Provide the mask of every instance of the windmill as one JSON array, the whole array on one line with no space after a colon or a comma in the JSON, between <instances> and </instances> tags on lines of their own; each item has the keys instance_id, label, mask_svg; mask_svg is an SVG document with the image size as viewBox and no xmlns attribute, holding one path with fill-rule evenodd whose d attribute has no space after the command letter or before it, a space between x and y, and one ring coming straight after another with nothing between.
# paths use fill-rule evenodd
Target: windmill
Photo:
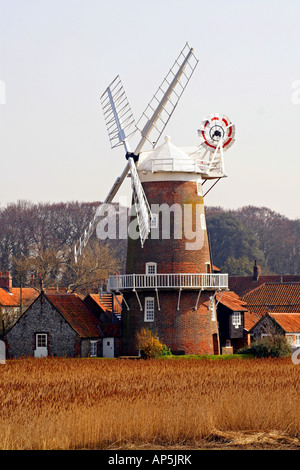
<instances>
[{"instance_id":1,"label":"windmill","mask_svg":"<svg viewBox=\"0 0 300 470\"><path fill-rule=\"evenodd\" d=\"M108 289L113 295L120 294L123 300L122 308L123 354L136 354L135 335L145 325L157 332L161 340L174 351L183 351L190 354L214 353L219 349L215 299L217 292L228 289L228 274L215 274L212 266L206 227L202 185L208 180L219 180L226 176L224 166L224 152L234 141L235 128L228 117L218 114L213 115L203 121L198 131L201 140L199 145L183 148L176 147L167 135L163 144L157 144L177 105L198 63L192 47L186 44L137 123L134 118L119 76L110 84L101 97L101 102L112 149L124 145L127 162L124 169L87 228L75 249L75 259L81 254L96 226L127 176L130 173L133 200L139 229L139 240L128 235L126 274L109 276ZM178 209L182 215L188 205L191 210L188 217L183 218L191 223L191 232L196 235L197 243L192 244L190 234L181 231L181 236L174 236L175 231L184 225L169 213L169 230L173 236L167 236L161 211L161 203L171 210ZM140 140L132 153L128 141L137 131L140 135ZM150 143L150 150L143 150L146 142Z\"/></svg>"},{"instance_id":2,"label":"windmill","mask_svg":"<svg viewBox=\"0 0 300 470\"><path fill-rule=\"evenodd\" d=\"M111 83L101 97L101 102L112 149L123 144L126 152L127 163L122 173L115 182L104 202L97 211L93 219L75 247L74 252L76 262L83 249L94 231L97 224L105 212L107 205L111 203L129 172L131 176L133 196L138 220L140 238L142 247L150 231L151 217L151 212L138 175L135 164L144 145L147 141L152 143L154 148L175 109L195 69L198 62L191 47L186 44L146 109L136 125L133 117L132 112L119 76ZM140 130L141 138L133 153L130 149L129 139L138 128Z\"/></svg>"}]
</instances>

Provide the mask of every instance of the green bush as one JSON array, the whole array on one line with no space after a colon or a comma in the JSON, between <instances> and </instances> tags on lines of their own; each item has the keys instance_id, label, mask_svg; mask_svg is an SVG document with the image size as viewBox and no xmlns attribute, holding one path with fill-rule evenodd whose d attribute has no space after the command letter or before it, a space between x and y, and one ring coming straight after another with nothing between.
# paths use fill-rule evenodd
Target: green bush
<instances>
[{"instance_id":1,"label":"green bush","mask_svg":"<svg viewBox=\"0 0 300 470\"><path fill-rule=\"evenodd\" d=\"M163 343L163 348L161 354L162 357L172 356L172 352L171 352L170 348L169 348L165 345Z\"/></svg>"},{"instance_id":2,"label":"green bush","mask_svg":"<svg viewBox=\"0 0 300 470\"><path fill-rule=\"evenodd\" d=\"M253 355L256 357L284 357L290 355L292 351L290 346L287 342L286 338L282 335L273 335L271 336L267 336L263 338L257 340L252 343L249 347L245 347L239 350L239 353L248 353Z\"/></svg>"}]
</instances>

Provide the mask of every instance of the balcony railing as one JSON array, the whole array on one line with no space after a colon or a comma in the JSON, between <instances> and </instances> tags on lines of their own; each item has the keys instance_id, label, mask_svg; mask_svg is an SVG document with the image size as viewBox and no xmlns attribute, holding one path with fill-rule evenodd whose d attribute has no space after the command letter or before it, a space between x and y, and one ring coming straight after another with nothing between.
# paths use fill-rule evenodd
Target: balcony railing
<instances>
[{"instance_id":1,"label":"balcony railing","mask_svg":"<svg viewBox=\"0 0 300 470\"><path fill-rule=\"evenodd\" d=\"M209 274L195 273L191 274L181 273L176 273L172 274L154 274L156 275L140 274L114 275L109 277L108 282L108 291L116 291L142 289L191 289L214 290L223 290L228 289L228 274Z\"/></svg>"}]
</instances>

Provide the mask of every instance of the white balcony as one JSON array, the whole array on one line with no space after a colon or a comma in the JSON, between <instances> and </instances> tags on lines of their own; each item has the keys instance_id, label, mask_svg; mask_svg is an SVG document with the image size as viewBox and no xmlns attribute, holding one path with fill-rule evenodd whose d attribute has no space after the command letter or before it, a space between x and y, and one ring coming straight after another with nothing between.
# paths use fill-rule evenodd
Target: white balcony
<instances>
[{"instance_id":1,"label":"white balcony","mask_svg":"<svg viewBox=\"0 0 300 470\"><path fill-rule=\"evenodd\" d=\"M210 290L214 291L219 290L228 290L228 274L210 274L194 273L190 274L182 273L176 273L172 274L156 274L152 275L144 274L138 274L116 275L109 276L108 283L108 290L111 292L118 291L142 289L174 289L181 290L189 289Z\"/></svg>"}]
</instances>

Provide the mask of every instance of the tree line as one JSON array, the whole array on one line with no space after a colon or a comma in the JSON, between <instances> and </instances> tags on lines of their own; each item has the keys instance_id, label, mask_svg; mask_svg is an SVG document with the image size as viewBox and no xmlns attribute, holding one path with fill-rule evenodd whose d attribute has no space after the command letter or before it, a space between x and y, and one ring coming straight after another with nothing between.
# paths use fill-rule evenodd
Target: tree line
<instances>
[{"instance_id":1,"label":"tree line","mask_svg":"<svg viewBox=\"0 0 300 470\"><path fill-rule=\"evenodd\" d=\"M225 210L220 207L210 207L206 208L207 226L210 241L213 264L217 265L223 272L227 272L231 275L252 275L254 260L261 266L262 274L300 274L300 219L292 220L283 215L264 207L247 206L236 210Z\"/></svg>"},{"instance_id":2,"label":"tree line","mask_svg":"<svg viewBox=\"0 0 300 470\"><path fill-rule=\"evenodd\" d=\"M125 266L127 244L125 239L107 240L99 240L95 232L76 264L74 258L74 246L85 230L101 202L83 203L78 202L44 203L33 204L27 201L18 201L0 209L0 271L10 270L14 286L33 286L40 289L52 286L67 287L69 291L85 292L99 287L99 282L105 283L108 275L123 271ZM237 210L226 210L220 207L206 207L207 227L213 264L231 275L252 275L254 259L261 266L262 274L300 274L300 219L292 220L265 207L248 206Z\"/></svg>"},{"instance_id":3,"label":"tree line","mask_svg":"<svg viewBox=\"0 0 300 470\"><path fill-rule=\"evenodd\" d=\"M123 267L126 250L126 240L114 240L104 241L98 240L95 232L76 263L74 256L74 247L92 219L100 202L86 203L73 202L63 203L40 203L34 204L27 201L18 201L0 209L0 271L9 270L12 274L14 286L33 286L40 290L44 288L55 287L66 287L71 293L76 291L84 293L98 287L100 282L104 283L110 273L118 272Z\"/></svg>"}]
</instances>

